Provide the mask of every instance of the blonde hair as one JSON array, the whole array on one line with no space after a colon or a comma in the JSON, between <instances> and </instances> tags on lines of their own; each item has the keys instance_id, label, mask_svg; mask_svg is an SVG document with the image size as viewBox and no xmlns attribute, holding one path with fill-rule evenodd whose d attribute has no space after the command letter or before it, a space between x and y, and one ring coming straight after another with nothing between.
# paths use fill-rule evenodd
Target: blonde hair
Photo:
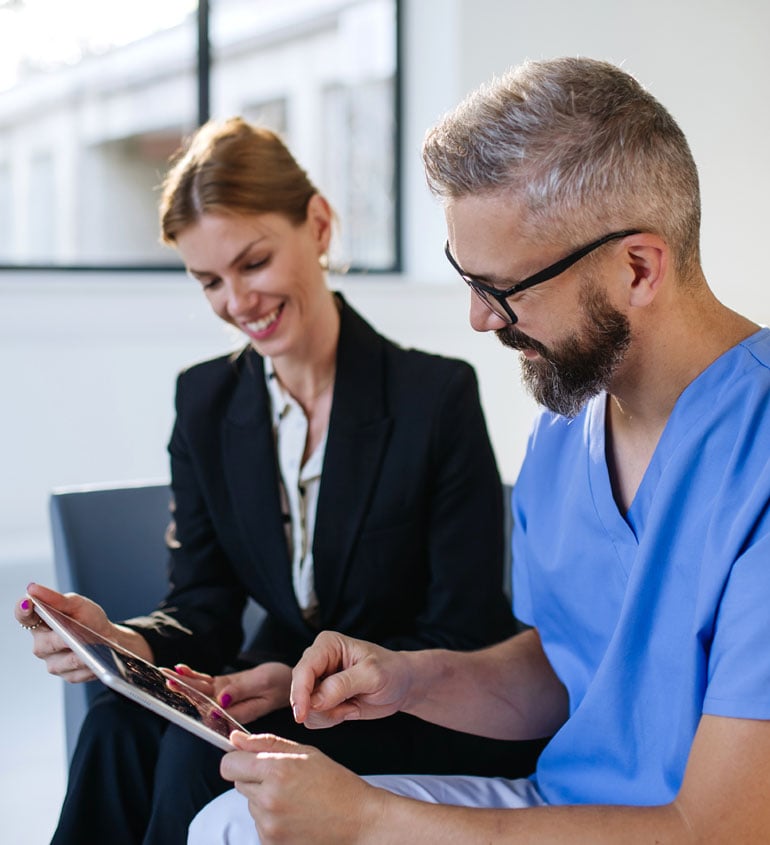
<instances>
[{"instance_id":1,"label":"blonde hair","mask_svg":"<svg viewBox=\"0 0 770 845\"><path fill-rule=\"evenodd\" d=\"M210 121L203 125L175 155L163 182L160 204L160 225L162 241L173 246L180 232L207 213L258 214L272 212L283 214L293 223L298 225L306 220L308 203L317 190L278 135L271 130L251 125L238 116L220 122Z\"/></svg>"}]
</instances>

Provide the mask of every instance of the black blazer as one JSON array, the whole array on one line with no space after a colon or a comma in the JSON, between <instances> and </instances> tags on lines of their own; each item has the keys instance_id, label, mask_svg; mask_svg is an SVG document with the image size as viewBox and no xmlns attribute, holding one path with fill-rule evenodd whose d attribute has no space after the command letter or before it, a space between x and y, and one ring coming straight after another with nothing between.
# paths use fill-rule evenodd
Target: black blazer
<instances>
[{"instance_id":1,"label":"black blazer","mask_svg":"<svg viewBox=\"0 0 770 845\"><path fill-rule=\"evenodd\" d=\"M320 626L399 649L430 647L475 648L503 639L514 632L514 619L502 592L503 526L501 485L480 405L474 371L464 362L400 348L377 333L343 300L333 399L317 509L313 547L316 591L320 606ZM262 358L249 346L239 354L202 363L181 374L177 383L176 420L169 446L176 523L170 535L170 592L156 613L130 622L145 635L159 664L185 663L215 673L234 661L241 643L240 615L249 595L268 612L251 649L253 663L275 658L293 665L318 632L304 621L292 590L290 561L281 516L276 454Z\"/></svg>"}]
</instances>

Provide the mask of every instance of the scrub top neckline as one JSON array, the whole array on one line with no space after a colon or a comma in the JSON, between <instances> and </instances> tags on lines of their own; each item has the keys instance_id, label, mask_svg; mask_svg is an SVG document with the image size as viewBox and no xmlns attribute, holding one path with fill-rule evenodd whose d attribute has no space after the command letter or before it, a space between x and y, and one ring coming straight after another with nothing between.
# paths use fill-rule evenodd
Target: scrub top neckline
<instances>
[{"instance_id":1,"label":"scrub top neckline","mask_svg":"<svg viewBox=\"0 0 770 845\"><path fill-rule=\"evenodd\" d=\"M597 396L589 406L587 432L589 439L590 480L596 508L614 544L637 546L663 470L682 439L691 430L688 421L705 414L714 405L716 395L723 385L729 384L730 373L739 365L741 352L747 350L770 329L763 327L723 353L685 387L675 403L630 506L624 515L616 503L612 490L606 456L606 431L607 393Z\"/></svg>"}]
</instances>

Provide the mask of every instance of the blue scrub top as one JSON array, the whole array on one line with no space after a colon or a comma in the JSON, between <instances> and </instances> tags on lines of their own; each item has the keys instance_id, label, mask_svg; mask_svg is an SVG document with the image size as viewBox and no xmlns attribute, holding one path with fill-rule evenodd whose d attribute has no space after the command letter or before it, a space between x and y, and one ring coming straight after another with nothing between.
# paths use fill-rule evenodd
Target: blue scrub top
<instances>
[{"instance_id":1,"label":"blue scrub top","mask_svg":"<svg viewBox=\"0 0 770 845\"><path fill-rule=\"evenodd\" d=\"M690 747L701 715L770 719L770 330L764 328L724 354L688 386L676 404L628 513L623 516L613 498L605 456L605 396L596 397L574 421L545 412L536 423L514 494L513 578L515 615L538 628L546 654L569 693L570 718L542 754L535 777L539 788L549 803L660 804L672 801L680 788Z\"/></svg>"}]
</instances>

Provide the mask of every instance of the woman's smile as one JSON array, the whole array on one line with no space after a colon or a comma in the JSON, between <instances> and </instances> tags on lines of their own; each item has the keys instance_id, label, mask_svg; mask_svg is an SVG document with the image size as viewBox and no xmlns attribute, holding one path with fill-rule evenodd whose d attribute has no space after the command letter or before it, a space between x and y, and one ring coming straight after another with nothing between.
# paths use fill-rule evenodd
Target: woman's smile
<instances>
[{"instance_id":1,"label":"woman's smile","mask_svg":"<svg viewBox=\"0 0 770 845\"><path fill-rule=\"evenodd\" d=\"M244 331L251 337L256 340L263 340L272 335L277 328L284 309L285 303L282 303L260 319L245 323L243 327Z\"/></svg>"}]
</instances>

